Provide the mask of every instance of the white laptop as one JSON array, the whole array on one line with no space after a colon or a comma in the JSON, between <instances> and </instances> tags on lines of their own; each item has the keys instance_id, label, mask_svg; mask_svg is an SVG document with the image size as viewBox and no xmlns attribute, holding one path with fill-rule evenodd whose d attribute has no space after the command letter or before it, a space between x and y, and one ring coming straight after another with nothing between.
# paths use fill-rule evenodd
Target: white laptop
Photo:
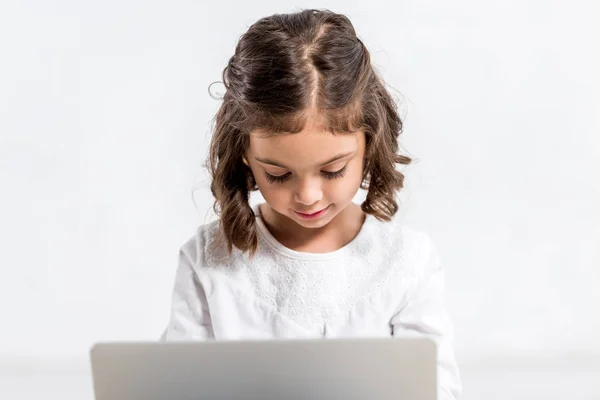
<instances>
[{"instance_id":1,"label":"white laptop","mask_svg":"<svg viewBox=\"0 0 600 400\"><path fill-rule=\"evenodd\" d=\"M99 343L91 349L91 359L95 400L251 400L419 400L436 400L436 344L430 339L412 338L408 339L330 339L308 340L238 341L131 343Z\"/></svg>"}]
</instances>

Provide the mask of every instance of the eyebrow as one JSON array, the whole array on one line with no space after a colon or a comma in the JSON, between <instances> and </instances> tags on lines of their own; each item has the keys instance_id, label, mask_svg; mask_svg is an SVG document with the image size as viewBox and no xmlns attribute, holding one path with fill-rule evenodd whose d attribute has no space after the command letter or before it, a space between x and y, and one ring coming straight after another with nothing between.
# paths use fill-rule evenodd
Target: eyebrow
<instances>
[{"instance_id":1,"label":"eyebrow","mask_svg":"<svg viewBox=\"0 0 600 400\"><path fill-rule=\"evenodd\" d=\"M255 157L255 161L256 160L264 164L266 164L274 166L285 169L290 169L277 161ZM356 150L345 153L339 154L327 161L321 164L320 166L324 166L351 155L355 153L357 151L354 151Z\"/></svg>"}]
</instances>

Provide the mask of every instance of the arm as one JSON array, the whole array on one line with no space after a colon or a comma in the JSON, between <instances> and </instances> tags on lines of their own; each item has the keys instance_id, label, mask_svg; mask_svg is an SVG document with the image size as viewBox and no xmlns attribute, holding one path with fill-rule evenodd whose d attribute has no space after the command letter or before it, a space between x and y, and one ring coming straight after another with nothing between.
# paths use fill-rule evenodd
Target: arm
<instances>
[{"instance_id":1,"label":"arm","mask_svg":"<svg viewBox=\"0 0 600 400\"><path fill-rule=\"evenodd\" d=\"M214 335L211 322L206 295L194 267L193 258L188 255L185 246L180 250L179 257L179 262L176 275L172 298L171 313L169 323L161 337L160 341L191 340L204 340L214 338Z\"/></svg>"},{"instance_id":2,"label":"arm","mask_svg":"<svg viewBox=\"0 0 600 400\"><path fill-rule=\"evenodd\" d=\"M416 266L419 279L405 306L396 313L392 320L393 337L406 337L425 336L434 340L438 346L438 400L458 400L462 387L458 369L454 358L453 325L446 310L444 298L445 281L443 269L434 246L427 235L420 237L419 253Z\"/></svg>"}]
</instances>

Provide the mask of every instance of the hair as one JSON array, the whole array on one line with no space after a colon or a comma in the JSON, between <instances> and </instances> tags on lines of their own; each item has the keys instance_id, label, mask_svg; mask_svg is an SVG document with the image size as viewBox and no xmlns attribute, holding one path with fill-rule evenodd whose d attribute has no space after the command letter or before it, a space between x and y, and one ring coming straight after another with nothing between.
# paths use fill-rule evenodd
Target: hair
<instances>
[{"instance_id":1,"label":"hair","mask_svg":"<svg viewBox=\"0 0 600 400\"><path fill-rule=\"evenodd\" d=\"M366 200L360 205L363 211L383 221L390 221L398 209L396 194L403 187L404 175L396 169L396 164L410 164L412 160L406 156L398 154L398 138L402 131L403 124L395 103L371 64L369 51L358 37L352 24L346 16L326 10L309 10L288 14L276 14L257 20L240 38L234 53L222 73L225 90L223 102L214 118L214 132L211 140L207 164L211 177L211 192L215 198L214 209L220 220L220 228L230 254L233 247L255 254L258 244L254 213L249 203L250 192L257 189L251 170L242 160L248 147L250 133L256 130L269 135L301 132L308 118L320 117L333 134L364 130L366 143L362 188L367 190Z\"/></svg>"}]
</instances>

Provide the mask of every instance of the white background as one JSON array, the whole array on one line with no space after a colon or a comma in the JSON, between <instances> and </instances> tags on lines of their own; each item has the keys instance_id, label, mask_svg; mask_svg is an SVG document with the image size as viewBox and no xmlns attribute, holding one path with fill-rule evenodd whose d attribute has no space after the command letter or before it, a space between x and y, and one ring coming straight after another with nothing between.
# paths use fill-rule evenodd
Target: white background
<instances>
[{"instance_id":1,"label":"white background","mask_svg":"<svg viewBox=\"0 0 600 400\"><path fill-rule=\"evenodd\" d=\"M456 326L456 352L465 377L465 397L512 398L546 389L545 398L578 398L570 391L575 386L581 398L600 399L600 119L599 5L590 1L480 1L416 1L231 2L110 0L101 1L2 1L0 9L0 324L0 395L8 390L13 399L48 386L31 384L35 371L66 377L78 370L82 380L55 387L53 393L78 387L88 395L87 369L88 348L97 340L155 340L166 324L178 249L210 215L212 201L203 168L212 119L220 103L208 95L208 84L219 79L240 35L261 16L315 7L346 13L371 52L374 65L385 78L406 119L402 148L419 161L405 170L407 181L401 212L407 224L430 233L447 269L448 305ZM509 365L521 365L541 382L522 380L520 384L509 375L524 376ZM47 385L61 385L58 378L45 381ZM555 369L543 376L540 366Z\"/></svg>"}]
</instances>

